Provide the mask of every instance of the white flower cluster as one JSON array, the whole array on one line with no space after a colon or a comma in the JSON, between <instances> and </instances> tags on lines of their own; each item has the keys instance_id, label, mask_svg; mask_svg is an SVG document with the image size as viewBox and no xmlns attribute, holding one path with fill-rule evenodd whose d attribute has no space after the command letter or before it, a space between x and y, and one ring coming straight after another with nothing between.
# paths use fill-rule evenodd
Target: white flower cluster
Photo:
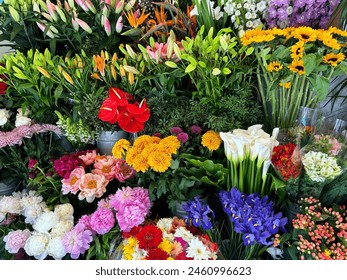
<instances>
[{"instance_id":1,"label":"white flower cluster","mask_svg":"<svg viewBox=\"0 0 347 280\"><path fill-rule=\"evenodd\" d=\"M341 167L337 163L336 157L331 157L324 153L320 152L312 151L307 152L302 158L302 162L304 166L306 172L310 179L315 182L323 182L327 179L332 179L338 175L342 173Z\"/></svg>"},{"instance_id":2,"label":"white flower cluster","mask_svg":"<svg viewBox=\"0 0 347 280\"><path fill-rule=\"evenodd\" d=\"M242 1L238 0L226 0L224 6L224 10L230 17L232 23L235 29L238 30L239 35L242 36L244 31L249 29L253 29L258 27L263 24L264 18L264 14L268 6L269 0L246 0Z\"/></svg>"},{"instance_id":3,"label":"white flower cluster","mask_svg":"<svg viewBox=\"0 0 347 280\"><path fill-rule=\"evenodd\" d=\"M5 248L11 253L17 253L19 249L24 248L27 255L35 257L37 259L45 259L48 255L55 259L62 259L66 253L62 240L65 233L73 228L74 224L73 209L72 205L68 203L55 206L54 211L49 210L42 197L38 195L33 191L14 192L11 196L6 196L0 197L0 224L10 224L14 217L21 215L25 217L25 223L30 224L34 231L23 230L12 231L3 239L6 243Z\"/></svg>"},{"instance_id":4,"label":"white flower cluster","mask_svg":"<svg viewBox=\"0 0 347 280\"><path fill-rule=\"evenodd\" d=\"M20 107L17 111L16 119L15 122L15 126L18 127L22 125L29 125L31 124L31 120L28 116L30 112L31 111L27 110L23 113L21 108ZM8 121L10 117L11 113L9 110L4 109L0 109L0 126L1 126L5 125Z\"/></svg>"}]
</instances>

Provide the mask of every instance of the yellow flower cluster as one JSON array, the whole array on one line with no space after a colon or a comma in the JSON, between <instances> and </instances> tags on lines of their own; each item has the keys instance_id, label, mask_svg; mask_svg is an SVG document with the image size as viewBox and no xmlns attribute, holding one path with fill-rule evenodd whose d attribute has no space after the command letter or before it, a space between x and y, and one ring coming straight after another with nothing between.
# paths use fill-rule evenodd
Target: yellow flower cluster
<instances>
[{"instance_id":1,"label":"yellow flower cluster","mask_svg":"<svg viewBox=\"0 0 347 280\"><path fill-rule=\"evenodd\" d=\"M157 172L164 172L170 167L173 154L176 154L181 144L176 136L169 136L162 139L154 136L142 135L135 140L132 146L128 140L122 139L116 142L112 150L113 156L116 158L125 158L126 162L131 166L138 172L146 172L150 168Z\"/></svg>"},{"instance_id":2,"label":"yellow flower cluster","mask_svg":"<svg viewBox=\"0 0 347 280\"><path fill-rule=\"evenodd\" d=\"M283 45L288 47L291 60L290 64L286 67L291 71L300 75L306 74L303 59L306 54L311 51L316 53L321 52L322 56L321 61L325 64L335 67L346 58L342 50L347 44L347 31L344 31L335 27L331 27L327 30L321 29L314 29L310 27L301 26L299 27L290 27L283 29L276 28L263 30L259 29L254 29L246 31L244 35L241 39L242 44L246 46L254 44L256 46L271 46L273 51L278 46ZM268 64L268 72L279 71L284 67L279 61L273 61ZM286 53L281 53L282 57Z\"/></svg>"},{"instance_id":3,"label":"yellow flower cluster","mask_svg":"<svg viewBox=\"0 0 347 280\"><path fill-rule=\"evenodd\" d=\"M202 137L202 143L201 141L202 146L207 147L209 151L213 151L217 150L220 146L222 142L222 140L218 133L214 132L216 131L208 130Z\"/></svg>"}]
</instances>

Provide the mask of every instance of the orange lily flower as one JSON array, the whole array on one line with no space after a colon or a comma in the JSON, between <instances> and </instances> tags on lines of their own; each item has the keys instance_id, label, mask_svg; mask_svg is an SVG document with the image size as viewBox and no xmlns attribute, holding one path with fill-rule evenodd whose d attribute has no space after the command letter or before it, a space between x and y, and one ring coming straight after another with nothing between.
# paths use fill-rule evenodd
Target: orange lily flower
<instances>
[{"instance_id":1,"label":"orange lily flower","mask_svg":"<svg viewBox=\"0 0 347 280\"><path fill-rule=\"evenodd\" d=\"M125 15L129 23L133 28L137 28L140 25L144 23L144 22L150 14L144 14L145 12L144 8L140 17L136 17L133 11L131 10L127 13Z\"/></svg>"},{"instance_id":2,"label":"orange lily flower","mask_svg":"<svg viewBox=\"0 0 347 280\"><path fill-rule=\"evenodd\" d=\"M105 74L105 59L102 53L101 57L100 55L95 56L94 54L93 59L95 63L95 68L98 69L98 70L103 77Z\"/></svg>"}]
</instances>

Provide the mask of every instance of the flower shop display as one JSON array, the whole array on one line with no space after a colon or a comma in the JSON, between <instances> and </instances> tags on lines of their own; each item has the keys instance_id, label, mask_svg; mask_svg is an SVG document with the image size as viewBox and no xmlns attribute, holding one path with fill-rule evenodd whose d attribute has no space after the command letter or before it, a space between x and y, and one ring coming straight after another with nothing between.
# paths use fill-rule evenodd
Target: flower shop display
<instances>
[{"instance_id":1,"label":"flower shop display","mask_svg":"<svg viewBox=\"0 0 347 280\"><path fill-rule=\"evenodd\" d=\"M346 32L335 27L331 27L327 30L321 29L316 29L305 26L300 26L281 29L276 28L263 30L257 29L247 31L241 39L244 46L253 46L258 63L256 72L258 81L258 87L262 101L263 108L267 125L270 129L277 127L287 129L293 127L301 106L305 107L316 108L318 103L326 98L328 93L331 79L335 76L341 75L344 71L346 62L345 58Z\"/></svg>"},{"instance_id":2,"label":"flower shop display","mask_svg":"<svg viewBox=\"0 0 347 280\"><path fill-rule=\"evenodd\" d=\"M245 0L210 1L74 0L27 0L23 1L5 0L0 4L0 41L7 40L13 49L0 58L0 259L52 260L218 260L323 259L345 259L345 205L347 201L346 121L341 113L336 120L318 108L330 98L332 80L346 76L346 31L332 25L334 13L345 6L344 1L282 1Z\"/></svg>"}]
</instances>

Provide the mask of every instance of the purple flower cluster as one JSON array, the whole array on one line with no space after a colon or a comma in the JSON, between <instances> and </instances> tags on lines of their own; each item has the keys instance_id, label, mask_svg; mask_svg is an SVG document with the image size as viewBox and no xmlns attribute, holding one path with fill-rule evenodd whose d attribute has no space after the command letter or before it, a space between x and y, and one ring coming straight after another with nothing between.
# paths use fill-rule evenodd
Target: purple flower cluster
<instances>
[{"instance_id":1,"label":"purple flower cluster","mask_svg":"<svg viewBox=\"0 0 347 280\"><path fill-rule=\"evenodd\" d=\"M275 235L279 230L286 231L284 227L287 223L288 219L286 217L282 217L282 212L275 214L273 208L273 203L269 201L267 195L262 198L256 193L250 194L249 195L242 193L237 188L233 188L229 191L222 191L218 194L223 207L224 211L229 217L233 225L235 232L243 234L243 241L246 246L256 243L267 246L274 243L270 240L269 240L271 236Z\"/></svg>"},{"instance_id":2,"label":"purple flower cluster","mask_svg":"<svg viewBox=\"0 0 347 280\"><path fill-rule=\"evenodd\" d=\"M187 215L184 216L184 219L187 224L190 225L198 227L202 227L204 230L208 230L212 228L211 218L212 218L216 217L214 213L208 205L200 200L199 196L197 196L192 200L190 200L185 203L182 204L183 209L186 211Z\"/></svg>"},{"instance_id":3,"label":"purple flower cluster","mask_svg":"<svg viewBox=\"0 0 347 280\"><path fill-rule=\"evenodd\" d=\"M25 125L19 126L15 128L11 131L0 131L0 148L3 148L7 146L21 145L22 143L23 138L31 138L33 134L43 133L46 132L51 131L56 133L57 134L62 134L61 130L56 126L51 124L34 124L32 125Z\"/></svg>"},{"instance_id":4,"label":"purple flower cluster","mask_svg":"<svg viewBox=\"0 0 347 280\"><path fill-rule=\"evenodd\" d=\"M326 28L329 21L333 12L336 7L340 2L340 0L270 0L267 14L266 19L267 24L269 28L277 27L282 28L289 27L308 26L314 28Z\"/></svg>"}]
</instances>

